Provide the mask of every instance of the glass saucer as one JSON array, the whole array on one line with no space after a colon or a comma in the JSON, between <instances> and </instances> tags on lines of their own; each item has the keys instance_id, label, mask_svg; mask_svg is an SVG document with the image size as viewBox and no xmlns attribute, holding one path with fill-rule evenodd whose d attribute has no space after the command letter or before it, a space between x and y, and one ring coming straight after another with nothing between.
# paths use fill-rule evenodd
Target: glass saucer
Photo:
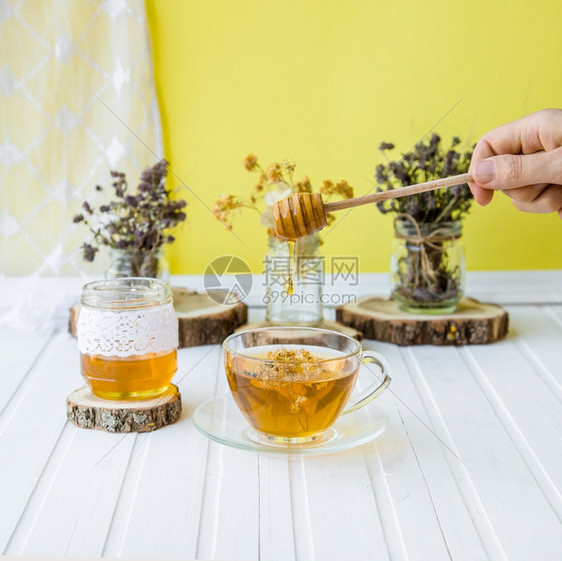
<instances>
[{"instance_id":1,"label":"glass saucer","mask_svg":"<svg viewBox=\"0 0 562 561\"><path fill-rule=\"evenodd\" d=\"M255 432L248 424L229 393L209 399L198 407L193 416L193 423L200 432L212 440L231 447L257 452L279 454L317 455L332 453L356 447L366 443L380 436L385 430L388 424L388 418L385 412L376 405L369 405L354 413L341 416L329 431L331 437L328 441L321 444L268 444L262 441L258 442L255 436ZM365 415L365 409L369 411L369 415Z\"/></svg>"}]
</instances>

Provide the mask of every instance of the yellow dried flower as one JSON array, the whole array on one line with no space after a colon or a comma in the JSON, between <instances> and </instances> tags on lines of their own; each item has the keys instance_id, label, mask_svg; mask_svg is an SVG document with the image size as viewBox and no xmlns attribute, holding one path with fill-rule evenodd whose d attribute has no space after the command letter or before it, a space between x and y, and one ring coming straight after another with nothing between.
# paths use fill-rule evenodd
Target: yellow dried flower
<instances>
[{"instance_id":1,"label":"yellow dried flower","mask_svg":"<svg viewBox=\"0 0 562 561\"><path fill-rule=\"evenodd\" d=\"M298 193L312 193L312 186L310 180L306 175L302 180L297 182L295 185L295 191Z\"/></svg>"},{"instance_id":2,"label":"yellow dried flower","mask_svg":"<svg viewBox=\"0 0 562 561\"><path fill-rule=\"evenodd\" d=\"M283 171L280 162L274 162L267 168L266 173L268 183L272 184L279 182L283 180Z\"/></svg>"},{"instance_id":3,"label":"yellow dried flower","mask_svg":"<svg viewBox=\"0 0 562 561\"><path fill-rule=\"evenodd\" d=\"M334 192L334 183L330 180L325 180L324 179L323 184L320 188L320 193L326 195L332 195Z\"/></svg>"},{"instance_id":4,"label":"yellow dried flower","mask_svg":"<svg viewBox=\"0 0 562 561\"><path fill-rule=\"evenodd\" d=\"M258 183L255 185L254 189L256 193L260 193L264 191L264 184L267 180L266 174L262 173L260 175Z\"/></svg>"},{"instance_id":5,"label":"yellow dried flower","mask_svg":"<svg viewBox=\"0 0 562 561\"><path fill-rule=\"evenodd\" d=\"M257 166L258 161L256 156L253 154L249 154L245 159L244 161L244 165L245 169L249 171L253 171Z\"/></svg>"},{"instance_id":6,"label":"yellow dried flower","mask_svg":"<svg viewBox=\"0 0 562 561\"><path fill-rule=\"evenodd\" d=\"M213 214L224 224L226 228L232 230L232 222L234 215L238 213L240 209L246 206L243 200L236 196L231 194L221 195L214 205L212 209Z\"/></svg>"},{"instance_id":7,"label":"yellow dried flower","mask_svg":"<svg viewBox=\"0 0 562 561\"><path fill-rule=\"evenodd\" d=\"M323 184L319 191L323 194L327 196L338 195L345 199L353 197L353 188L348 184L346 180L342 180L335 184L330 180L324 180Z\"/></svg>"},{"instance_id":8,"label":"yellow dried flower","mask_svg":"<svg viewBox=\"0 0 562 561\"><path fill-rule=\"evenodd\" d=\"M285 169L290 176L294 171L296 167L296 164L297 163L286 160L282 162L282 165Z\"/></svg>"},{"instance_id":9,"label":"yellow dried flower","mask_svg":"<svg viewBox=\"0 0 562 561\"><path fill-rule=\"evenodd\" d=\"M335 193L339 195L344 199L348 198L352 198L354 194L353 187L350 186L344 178L336 184L335 189Z\"/></svg>"},{"instance_id":10,"label":"yellow dried flower","mask_svg":"<svg viewBox=\"0 0 562 561\"><path fill-rule=\"evenodd\" d=\"M302 180L295 183L293 177L296 166L295 162L287 160L281 160L270 165L264 170L258 162L257 155L249 154L244 161L245 170L256 172L259 176L258 181L250 195L246 198L233 195L221 195L212 209L216 216L228 229L232 229L233 218L244 208L249 208L260 213L260 223L266 228L270 237L276 237L275 233L270 220L263 220L270 207L278 199L281 192L284 198L289 193L313 193L313 188L309 177L305 176ZM319 191L327 198L333 196L340 196L344 198L353 197L353 188L344 180L337 183L325 179ZM328 224L332 224L335 219L334 215L327 215ZM265 206L265 213L262 207Z\"/></svg>"}]
</instances>

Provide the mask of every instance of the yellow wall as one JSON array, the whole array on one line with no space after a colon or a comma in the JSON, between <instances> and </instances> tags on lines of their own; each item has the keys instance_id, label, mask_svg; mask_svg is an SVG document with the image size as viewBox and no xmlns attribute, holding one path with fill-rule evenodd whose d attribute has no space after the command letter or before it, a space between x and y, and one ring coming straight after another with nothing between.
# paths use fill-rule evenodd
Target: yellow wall
<instances>
[{"instance_id":1,"label":"yellow wall","mask_svg":"<svg viewBox=\"0 0 562 561\"><path fill-rule=\"evenodd\" d=\"M316 186L325 178L347 178L360 195L372 188L374 168L381 158L376 148L381 141L391 141L406 150L430 130L461 97L462 101L435 129L445 138L455 134L475 142L488 129L543 107L562 107L562 5L559 0L538 0L534 2L467 1L293 0L147 0L158 93L163 120L166 154L175 172L209 208L221 193L248 194L255 180L241 165L246 153L255 152L263 163L286 158L297 161L297 175L308 174ZM517 212L500 192L488 208L475 208L465 222L467 265L470 270L562 268L562 223L556 215L530 215ZM266 246L266 235L252 211L238 218L235 230L241 241L225 229L193 194L187 193L189 223L178 231L178 241L168 253L174 273L201 273L214 256L233 253L247 260L258 273ZM326 255L359 255L362 271L387 271L393 220L365 206L350 213L326 237Z\"/></svg>"}]
</instances>

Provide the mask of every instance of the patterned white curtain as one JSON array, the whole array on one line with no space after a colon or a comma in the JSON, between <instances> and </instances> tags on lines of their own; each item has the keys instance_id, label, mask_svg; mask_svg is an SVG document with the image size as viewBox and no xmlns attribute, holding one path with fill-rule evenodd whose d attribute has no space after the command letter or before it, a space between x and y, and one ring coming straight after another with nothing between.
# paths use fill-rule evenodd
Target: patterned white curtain
<instances>
[{"instance_id":1,"label":"patterned white curtain","mask_svg":"<svg viewBox=\"0 0 562 561\"><path fill-rule=\"evenodd\" d=\"M73 224L72 217L78 213L84 200L93 201L96 184L111 186L110 170L125 171L131 185L135 184L142 170L162 156L161 129L153 78L150 42L143 0L0 0L0 261L0 275L76 275L101 271L101 262L90 266L83 261L80 246L87 238L87 228L82 224Z\"/></svg>"}]
</instances>

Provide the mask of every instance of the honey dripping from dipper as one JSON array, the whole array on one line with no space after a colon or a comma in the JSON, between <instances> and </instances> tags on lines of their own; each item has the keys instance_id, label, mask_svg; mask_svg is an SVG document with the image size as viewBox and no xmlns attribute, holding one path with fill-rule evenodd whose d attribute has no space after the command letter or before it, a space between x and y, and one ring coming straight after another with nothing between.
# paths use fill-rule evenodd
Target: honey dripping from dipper
<instances>
[{"instance_id":1,"label":"honey dripping from dipper","mask_svg":"<svg viewBox=\"0 0 562 561\"><path fill-rule=\"evenodd\" d=\"M289 239L288 243L289 253L288 274L287 287L287 291L288 295L292 295L294 293L295 257L294 246L295 242Z\"/></svg>"}]
</instances>

